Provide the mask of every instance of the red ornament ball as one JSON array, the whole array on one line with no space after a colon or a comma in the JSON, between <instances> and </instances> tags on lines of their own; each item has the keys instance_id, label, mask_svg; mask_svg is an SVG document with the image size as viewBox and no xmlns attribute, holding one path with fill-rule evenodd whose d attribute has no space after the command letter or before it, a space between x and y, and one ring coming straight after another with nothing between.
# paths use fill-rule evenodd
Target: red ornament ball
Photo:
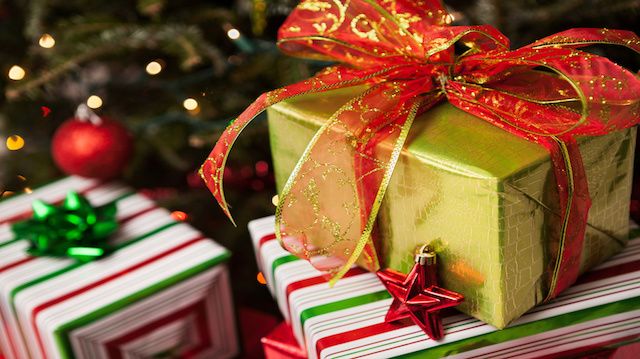
<instances>
[{"instance_id":1,"label":"red ornament ball","mask_svg":"<svg viewBox=\"0 0 640 359\"><path fill-rule=\"evenodd\" d=\"M133 145L132 137L122 124L106 117L95 117L92 121L76 118L72 118L62 123L53 136L52 145L52 156L59 168L66 173L90 178L105 179L111 179L120 175L128 163L132 153Z\"/></svg>"}]
</instances>

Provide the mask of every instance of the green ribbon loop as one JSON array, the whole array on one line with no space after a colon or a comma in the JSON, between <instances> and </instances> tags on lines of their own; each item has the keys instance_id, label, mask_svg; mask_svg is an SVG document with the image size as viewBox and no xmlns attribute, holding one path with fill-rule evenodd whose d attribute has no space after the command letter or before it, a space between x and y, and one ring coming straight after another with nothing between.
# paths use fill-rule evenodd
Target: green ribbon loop
<instances>
[{"instance_id":1,"label":"green ribbon loop","mask_svg":"<svg viewBox=\"0 0 640 359\"><path fill-rule=\"evenodd\" d=\"M27 239L31 245L27 251L30 255L37 256L65 257L84 262L95 260L110 253L111 249L107 241L110 235L117 230L118 224L116 217L117 208L115 202L96 207L92 206L86 198L76 192L69 192L61 206L52 205L39 200L32 201L33 217L27 220L13 224L12 229L16 239Z\"/></svg>"}]
</instances>

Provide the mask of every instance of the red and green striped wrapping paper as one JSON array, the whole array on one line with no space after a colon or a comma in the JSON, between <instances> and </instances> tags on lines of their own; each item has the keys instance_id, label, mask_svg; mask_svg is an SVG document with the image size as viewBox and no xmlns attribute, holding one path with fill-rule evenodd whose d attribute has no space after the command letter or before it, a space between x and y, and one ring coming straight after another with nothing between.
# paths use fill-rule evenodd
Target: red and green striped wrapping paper
<instances>
[{"instance_id":1,"label":"red and green striped wrapping paper","mask_svg":"<svg viewBox=\"0 0 640 359\"><path fill-rule=\"evenodd\" d=\"M167 210L158 207L149 199L118 183L104 182L76 177L68 177L37 189L32 193L9 198L0 203L0 346L6 359L48 358L137 358L161 355L197 358L226 358L234 356L238 351L229 279L225 262L229 256L229 252L185 223L176 222ZM108 257L88 263L81 263L68 259L28 256L25 252L27 241L14 238L9 224L31 216L31 202L37 198L50 203L60 202L71 189L84 194L94 206L117 201L119 228L111 239L118 249Z\"/></svg>"},{"instance_id":2,"label":"red and green striped wrapping paper","mask_svg":"<svg viewBox=\"0 0 640 359\"><path fill-rule=\"evenodd\" d=\"M265 276L268 286L300 345L307 350L309 358L384 358L389 357L418 358L438 358L446 356L457 358L552 358L580 353L596 348L619 345L640 340L640 238L632 239L624 251L581 277L578 282L553 301L534 308L502 331L478 320L455 311L447 312L444 316L445 338L440 341L432 341L415 325L408 321L392 324L384 323L384 317L392 299L375 275L355 267L331 289L325 278L306 261L298 259L282 249L274 235L274 217L269 217L253 221L249 224L258 262Z\"/></svg>"}]
</instances>

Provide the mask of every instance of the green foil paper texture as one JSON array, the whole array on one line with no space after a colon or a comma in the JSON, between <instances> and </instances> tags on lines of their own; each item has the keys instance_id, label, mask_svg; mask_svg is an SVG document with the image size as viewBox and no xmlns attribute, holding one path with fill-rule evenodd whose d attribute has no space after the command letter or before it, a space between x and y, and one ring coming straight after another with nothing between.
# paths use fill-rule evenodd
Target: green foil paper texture
<instances>
[{"instance_id":1,"label":"green foil paper texture","mask_svg":"<svg viewBox=\"0 0 640 359\"><path fill-rule=\"evenodd\" d=\"M445 103L418 117L415 122L395 170L378 216L377 237L382 265L407 273L412 266L415 248L428 242L438 251L440 280L443 287L464 294L465 300L458 309L501 329L544 299L550 274L553 249L557 246L559 220L558 211L558 197L548 152L543 147L512 135L476 117ZM592 201L581 264L581 272L591 268L622 249L628 238L629 221L628 216L636 129L632 128L604 136L579 139ZM270 137L278 189L281 191L296 163L315 132L338 108L364 89L358 87L291 99L273 106L268 110Z\"/></svg>"}]
</instances>

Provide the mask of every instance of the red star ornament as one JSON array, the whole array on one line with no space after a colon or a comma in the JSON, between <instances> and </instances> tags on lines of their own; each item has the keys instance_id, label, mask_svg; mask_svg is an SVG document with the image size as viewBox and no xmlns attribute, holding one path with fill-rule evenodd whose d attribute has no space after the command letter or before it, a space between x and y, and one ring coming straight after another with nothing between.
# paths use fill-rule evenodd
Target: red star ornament
<instances>
[{"instance_id":1,"label":"red star ornament","mask_svg":"<svg viewBox=\"0 0 640 359\"><path fill-rule=\"evenodd\" d=\"M423 250L420 254L416 255L416 263L408 275L389 269L379 270L377 275L394 299L385 317L385 322L391 322L408 317L426 333L431 339L438 340L443 337L443 328L439 310L456 306L462 302L464 298L461 294L438 287L436 273L435 252Z\"/></svg>"}]
</instances>

